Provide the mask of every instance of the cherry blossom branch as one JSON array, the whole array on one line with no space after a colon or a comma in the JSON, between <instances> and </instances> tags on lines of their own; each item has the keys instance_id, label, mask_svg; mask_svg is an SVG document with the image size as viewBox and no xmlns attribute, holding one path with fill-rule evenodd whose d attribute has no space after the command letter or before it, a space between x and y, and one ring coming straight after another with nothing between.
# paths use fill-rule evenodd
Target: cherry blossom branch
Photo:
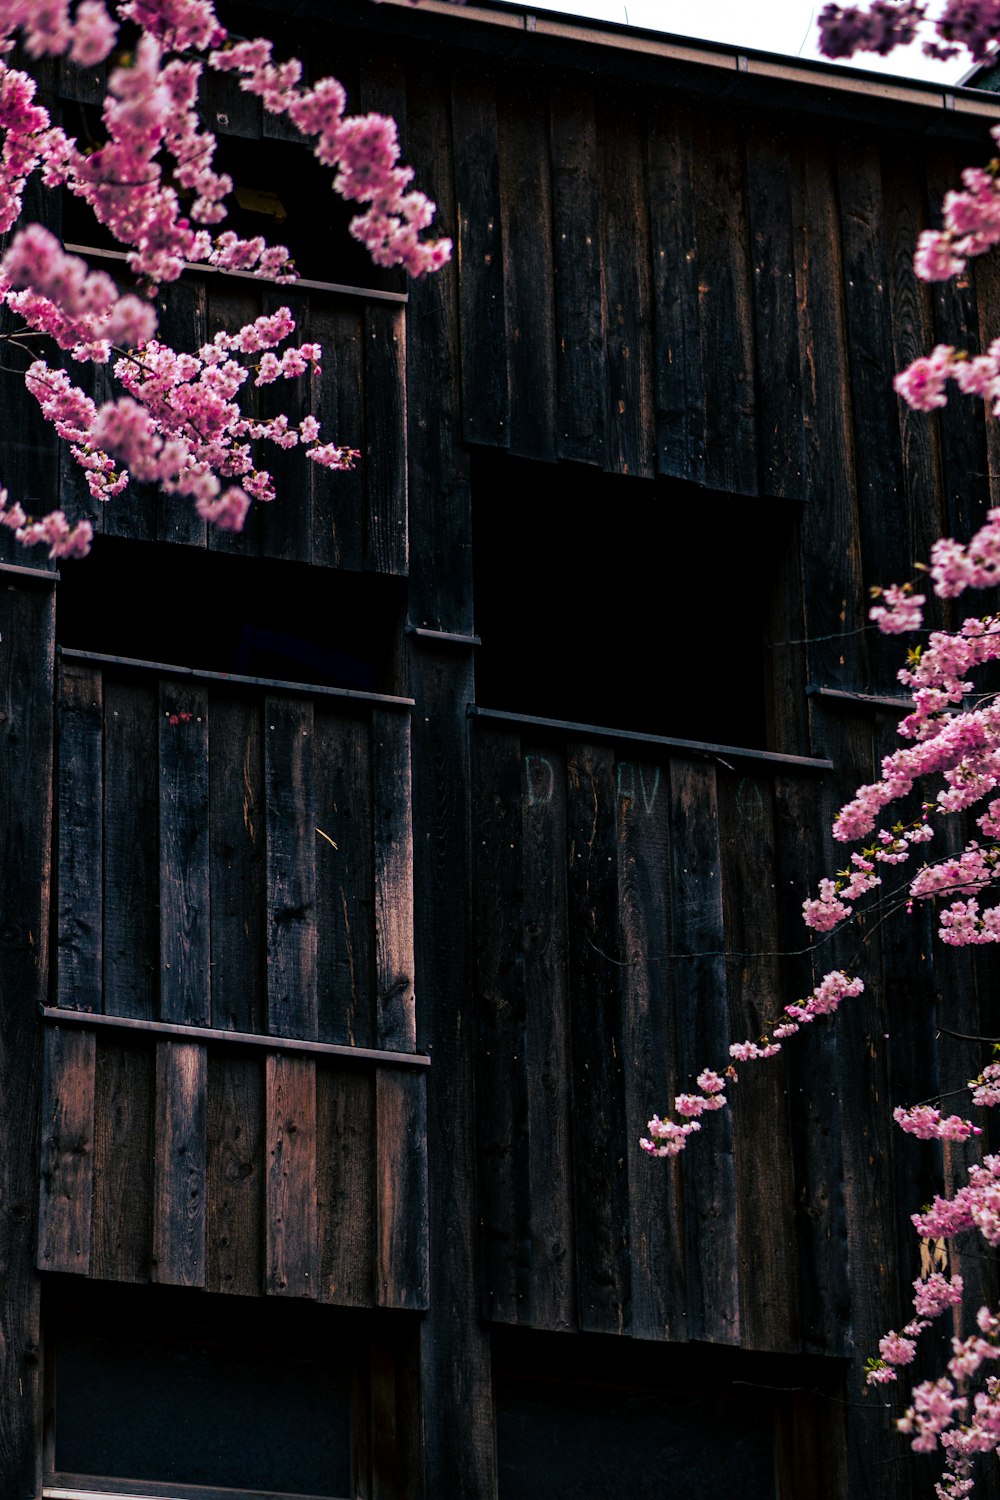
<instances>
[{"instance_id":1,"label":"cherry blossom branch","mask_svg":"<svg viewBox=\"0 0 1000 1500\"><path fill-rule=\"evenodd\" d=\"M27 180L37 173L46 187L64 187L83 200L126 251L126 263L142 284L142 293L120 292L111 277L69 254L42 225L21 226L0 262L0 302L21 316L33 336L46 335L73 360L106 364L120 351L111 373L125 393L97 409L57 366L35 359L25 377L45 416L68 442L94 496L103 502L121 493L131 473L192 499L199 514L219 526L241 529L251 500L270 501L274 492L270 474L254 465L250 444L266 440L284 448L303 445L310 460L332 469L349 469L359 455L354 448L320 441L319 424L312 415L293 425L285 415L255 421L240 409L239 392L251 373L240 357L257 352L254 386L300 376L321 366L319 345L278 348L295 330L287 310L263 343L258 322L194 353L177 352L157 340L152 297L161 283L176 280L188 265L242 271L280 282L295 279L287 248L209 228L224 220L232 179L214 169L215 136L204 129L197 102L205 69L236 74L241 88L260 97L267 111L288 116L331 174L331 188L363 209L350 226L379 266L400 265L415 277L440 269L451 256L449 240L423 240L436 206L411 186L413 170L400 164L396 123L383 115L348 116L345 89L332 78L304 88L300 61L275 62L267 40L231 41L208 0L123 0L110 11L101 0L81 0L72 11L67 0L5 0L0 6L0 56L9 51L18 30L27 56L66 56L91 67L111 56L122 19L139 27L139 39L130 56L110 69L102 116L106 139L89 152L53 124L30 76L0 60L0 234L19 222ZM4 496L0 519L25 544L45 542L52 556L81 556L88 550L93 534L88 520L71 525L60 510L35 522ZM190 195L190 207L182 211L179 192Z\"/></svg>"}]
</instances>

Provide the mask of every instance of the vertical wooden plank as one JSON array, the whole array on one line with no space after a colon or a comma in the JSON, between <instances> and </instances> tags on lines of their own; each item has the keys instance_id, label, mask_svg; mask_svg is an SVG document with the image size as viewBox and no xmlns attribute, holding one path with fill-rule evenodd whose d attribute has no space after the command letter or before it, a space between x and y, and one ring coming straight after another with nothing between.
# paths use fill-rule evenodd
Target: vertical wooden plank
<instances>
[{"instance_id":1,"label":"vertical wooden plank","mask_svg":"<svg viewBox=\"0 0 1000 1500\"><path fill-rule=\"evenodd\" d=\"M364 371L366 347L361 309L340 305L329 297L315 294L310 307L311 334L323 351L321 373L309 375L313 410L321 424L321 440L366 452L365 434ZM312 499L312 562L361 572L366 564L367 519L366 474L363 464L348 472L335 472L306 460Z\"/></svg>"},{"instance_id":2,"label":"vertical wooden plank","mask_svg":"<svg viewBox=\"0 0 1000 1500\"><path fill-rule=\"evenodd\" d=\"M694 212L693 157L689 116L658 102L651 107L649 119L648 156L654 319L654 343L658 470L662 474L701 483L705 482L702 355L698 316L698 260Z\"/></svg>"},{"instance_id":3,"label":"vertical wooden plank","mask_svg":"<svg viewBox=\"0 0 1000 1500\"><path fill-rule=\"evenodd\" d=\"M209 805L209 853L211 938L211 1014L213 1027L246 1031L264 1030L267 1010L265 964L265 858L262 707L258 699L215 694L210 704Z\"/></svg>"},{"instance_id":4,"label":"vertical wooden plank","mask_svg":"<svg viewBox=\"0 0 1000 1500\"><path fill-rule=\"evenodd\" d=\"M605 417L607 406L607 385L597 162L597 136L594 102L589 93L554 90L551 101L553 252L557 385L557 456L603 466L605 454Z\"/></svg>"},{"instance_id":5,"label":"vertical wooden plank","mask_svg":"<svg viewBox=\"0 0 1000 1500\"><path fill-rule=\"evenodd\" d=\"M571 742L567 747L567 797L568 903L570 926L570 1011L572 1034L572 1114L577 1138L588 1143L588 1149L574 1152L574 1197L579 1325L583 1330L622 1333L628 1324L631 1293L628 1251L627 1150L622 1045L622 1009L617 876L617 797L612 752L600 746Z\"/></svg>"},{"instance_id":6,"label":"vertical wooden plank","mask_svg":"<svg viewBox=\"0 0 1000 1500\"><path fill-rule=\"evenodd\" d=\"M532 1326L561 1332L576 1326L576 1302L573 1215L572 1139L569 1062L571 1047L568 983L568 924L566 870L566 779L562 756L550 745L522 748L523 976L525 1017L525 1066L528 1136L528 1203L530 1238L530 1313Z\"/></svg>"},{"instance_id":7,"label":"vertical wooden plank","mask_svg":"<svg viewBox=\"0 0 1000 1500\"><path fill-rule=\"evenodd\" d=\"M90 1266L93 1181L94 1110L96 1048L94 1031L82 1028L50 1026L46 1029L43 1085L38 1250L39 1269L87 1274Z\"/></svg>"},{"instance_id":8,"label":"vertical wooden plank","mask_svg":"<svg viewBox=\"0 0 1000 1500\"><path fill-rule=\"evenodd\" d=\"M306 464L311 469L317 467L307 460L299 447L283 450L274 443L261 441L258 446L261 465L273 476L275 500L261 507L259 518L262 556L307 562L312 558L312 510L309 475L303 472ZM287 416L291 427L296 428L305 416L311 413L311 380L303 376L293 380L279 380L260 389L258 396L260 421L270 421L282 414ZM295 322L294 344L312 341L310 297L292 287L263 287L262 308L263 314L272 315L280 308L288 307Z\"/></svg>"},{"instance_id":9,"label":"vertical wooden plank","mask_svg":"<svg viewBox=\"0 0 1000 1500\"><path fill-rule=\"evenodd\" d=\"M153 1280L162 1284L201 1287L205 1285L206 1237L205 1198L207 1136L207 1054L204 1045L171 1040L156 1043L156 1057L153 1213Z\"/></svg>"},{"instance_id":10,"label":"vertical wooden plank","mask_svg":"<svg viewBox=\"0 0 1000 1500\"><path fill-rule=\"evenodd\" d=\"M105 740L104 851L104 1008L107 1013L150 1019L156 1016L160 957L159 946L158 798L157 775L158 709L156 691L146 684L104 679Z\"/></svg>"},{"instance_id":11,"label":"vertical wooden plank","mask_svg":"<svg viewBox=\"0 0 1000 1500\"><path fill-rule=\"evenodd\" d=\"M273 1295L316 1298L320 1275L317 1234L316 1113L316 1064L310 1059L287 1054L268 1054L265 1066L265 1123L268 1158L266 1193L266 1290Z\"/></svg>"},{"instance_id":12,"label":"vertical wooden plank","mask_svg":"<svg viewBox=\"0 0 1000 1500\"><path fill-rule=\"evenodd\" d=\"M157 302L158 322L157 339L180 351L197 351L207 340L208 334L206 285L204 280L195 280L186 275L163 291ZM157 491L155 495L157 540L205 547L207 539L207 523L199 517L191 497L169 496ZM232 82L228 76L207 72L205 83L210 87ZM242 98L259 109L259 101L243 93Z\"/></svg>"},{"instance_id":13,"label":"vertical wooden plank","mask_svg":"<svg viewBox=\"0 0 1000 1500\"><path fill-rule=\"evenodd\" d=\"M694 118L694 150L698 179L694 208L698 261L698 301L704 398L706 483L714 489L750 496L758 493L753 335L747 249L743 142L737 125L715 113Z\"/></svg>"},{"instance_id":14,"label":"vertical wooden plank","mask_svg":"<svg viewBox=\"0 0 1000 1500\"><path fill-rule=\"evenodd\" d=\"M371 1072L322 1066L317 1071L317 1152L319 1267L319 1300L349 1307L372 1307L374 1303L375 1199L375 1153L374 1084Z\"/></svg>"},{"instance_id":15,"label":"vertical wooden plank","mask_svg":"<svg viewBox=\"0 0 1000 1500\"><path fill-rule=\"evenodd\" d=\"M434 1056L427 1080L427 1131L435 1149L428 1156L428 1205L434 1231L428 1247L433 1295L420 1335L426 1494L496 1499L496 1462L489 1331L478 1316L479 1298L474 1093L475 1062L469 1042L474 1033L472 941L469 902L471 832L468 703L474 696L472 652L411 637L413 689L422 711L414 720L414 821L422 835L415 845L415 894L421 940L417 952L421 1042ZM462 1423L462 1442L455 1443L455 1421Z\"/></svg>"},{"instance_id":16,"label":"vertical wooden plank","mask_svg":"<svg viewBox=\"0 0 1000 1500\"><path fill-rule=\"evenodd\" d=\"M376 1172L377 1218L376 1304L381 1307L418 1310L427 1308L429 1292L426 1080L420 1071L380 1067L376 1075Z\"/></svg>"},{"instance_id":17,"label":"vertical wooden plank","mask_svg":"<svg viewBox=\"0 0 1000 1500\"><path fill-rule=\"evenodd\" d=\"M844 1123L839 1100L829 1082L840 1075L838 1052L840 1027L813 1024L795 1039L795 1076L790 1085L789 1106L792 1120L798 1262L799 1314L803 1350L842 1357L850 1350L851 1283L846 1248L843 1145ZM810 949L803 951L802 900L812 892L817 870L824 869L825 831L816 815L816 786L800 777L775 776L776 906L780 950L788 955L780 963L782 1005L806 997L829 967L825 950L814 959Z\"/></svg>"},{"instance_id":18,"label":"vertical wooden plank","mask_svg":"<svg viewBox=\"0 0 1000 1500\"><path fill-rule=\"evenodd\" d=\"M931 288L916 277L912 261L918 237L924 226L923 202L925 179L911 153L882 152L883 215L888 275L892 374L926 353L935 341ZM895 397L898 431L896 446L901 455L907 528L895 544L911 554L891 559L896 569L891 578L907 577L913 561L925 561L930 544L946 528L963 525L964 494L970 476L950 474L949 504L941 506L945 477L942 464L940 423L910 408L901 398ZM937 297L939 311L945 312L947 304Z\"/></svg>"},{"instance_id":19,"label":"vertical wooden plank","mask_svg":"<svg viewBox=\"0 0 1000 1500\"><path fill-rule=\"evenodd\" d=\"M165 679L159 685L159 759L160 781L159 832L160 952L161 956L160 1019L187 1024L206 1025L211 1022L209 969L210 943L208 707L207 690L189 681Z\"/></svg>"},{"instance_id":20,"label":"vertical wooden plank","mask_svg":"<svg viewBox=\"0 0 1000 1500\"><path fill-rule=\"evenodd\" d=\"M883 199L881 159L876 145L853 138L838 149L838 189L844 286L844 308L852 416L856 435L855 464L864 578L869 587L909 577L919 554L914 550L913 515L904 479L897 397L891 388L895 365L892 320L886 314L886 292L898 282L897 253L912 258L912 243L896 252L893 242L896 236ZM896 691L897 649L873 631L869 645L869 690L886 693ZM892 253L894 268L891 282L886 255Z\"/></svg>"},{"instance_id":21,"label":"vertical wooden plank","mask_svg":"<svg viewBox=\"0 0 1000 1500\"><path fill-rule=\"evenodd\" d=\"M369 721L317 711L315 720L317 841L316 846L318 1036L320 1040L365 1046L375 1046L375 996L370 727Z\"/></svg>"},{"instance_id":22,"label":"vertical wooden plank","mask_svg":"<svg viewBox=\"0 0 1000 1500\"><path fill-rule=\"evenodd\" d=\"M889 1110L888 1029L881 980L881 925L858 913L847 931L836 937L816 961L821 973L837 967L863 975L865 992L850 1001L850 1025L837 1027L838 1073L817 1080L813 1109L824 1120L839 1113L843 1122L843 1183L847 1258L851 1301L852 1377L860 1385L865 1357L910 1301L900 1283L896 1236L897 1217L892 1199L895 1126ZM874 780L876 760L870 711L833 703L819 711L830 720L823 736L838 769L820 809L825 827L857 786ZM848 1433L849 1492L853 1496L903 1500L913 1491L906 1470L883 1461L884 1474L872 1475L872 1435L854 1426ZM891 1441L881 1449L886 1459L893 1450Z\"/></svg>"},{"instance_id":23,"label":"vertical wooden plank","mask_svg":"<svg viewBox=\"0 0 1000 1500\"><path fill-rule=\"evenodd\" d=\"M613 472L651 478L655 475L655 416L652 379L650 255L648 196L645 167L645 119L641 110L623 97L611 97L601 104L598 141L601 182L607 376L607 444L605 468Z\"/></svg>"},{"instance_id":24,"label":"vertical wooden plank","mask_svg":"<svg viewBox=\"0 0 1000 1500\"><path fill-rule=\"evenodd\" d=\"M729 1028L727 1009L721 869L716 781L713 765L676 757L670 764L670 832L672 860L679 1089L692 1091L697 1073L707 1065L719 1067L728 1060ZM684 1175L685 1227L689 1336L716 1343L737 1343L740 1336L739 1249L736 1226L736 1191L731 1120L728 1109L709 1117L702 1133L711 1130L711 1152L703 1154L695 1167L688 1161Z\"/></svg>"},{"instance_id":25,"label":"vertical wooden plank","mask_svg":"<svg viewBox=\"0 0 1000 1500\"><path fill-rule=\"evenodd\" d=\"M506 447L509 433L509 400L506 356L503 228L499 189L496 86L492 77L457 71L452 78L452 110L455 189L459 230L458 251L462 349L461 372L463 431L466 441Z\"/></svg>"},{"instance_id":26,"label":"vertical wooden plank","mask_svg":"<svg viewBox=\"0 0 1000 1500\"><path fill-rule=\"evenodd\" d=\"M267 879L267 963L269 1032L281 1036L315 1037L317 1018L316 977L315 830L313 707L310 701L286 697L265 699L265 807Z\"/></svg>"},{"instance_id":27,"label":"vertical wooden plank","mask_svg":"<svg viewBox=\"0 0 1000 1500\"><path fill-rule=\"evenodd\" d=\"M363 449L368 521L366 564L369 571L402 576L408 571L408 530L406 448L405 320L402 310L396 306L373 303L365 307L364 445Z\"/></svg>"},{"instance_id":28,"label":"vertical wooden plank","mask_svg":"<svg viewBox=\"0 0 1000 1500\"><path fill-rule=\"evenodd\" d=\"M394 1050L414 1050L416 1038L414 996L413 909L413 838L409 716L396 710L374 710L372 717L372 787L377 1012L378 1046Z\"/></svg>"},{"instance_id":29,"label":"vertical wooden plank","mask_svg":"<svg viewBox=\"0 0 1000 1500\"><path fill-rule=\"evenodd\" d=\"M464 634L473 632L471 518L468 453L464 445L458 396L459 344L458 273L455 264L410 286L407 310L407 382L409 499L413 537L421 539L410 561L409 617L413 623ZM437 202L441 233L455 235L456 211L451 164L451 120L448 87L437 72L415 67L408 72L411 107L407 121L410 155L423 189Z\"/></svg>"},{"instance_id":30,"label":"vertical wooden plank","mask_svg":"<svg viewBox=\"0 0 1000 1500\"><path fill-rule=\"evenodd\" d=\"M101 673L95 669L66 662L61 665L59 697L58 808L58 953L57 997L59 1006L100 1012L103 1005L103 881L103 713Z\"/></svg>"},{"instance_id":31,"label":"vertical wooden plank","mask_svg":"<svg viewBox=\"0 0 1000 1500\"><path fill-rule=\"evenodd\" d=\"M264 1128L264 1066L262 1058L214 1051L209 1057L208 1076L206 1182L206 1290L257 1297L263 1292Z\"/></svg>"},{"instance_id":32,"label":"vertical wooden plank","mask_svg":"<svg viewBox=\"0 0 1000 1500\"><path fill-rule=\"evenodd\" d=\"M796 289L800 316L799 345L803 360L802 382L806 432L806 506L803 525L803 572L809 681L828 686L863 688L865 667L864 631L866 602L863 593L854 472L854 445L849 400L843 313L842 275L836 207L838 200L827 139L803 134L797 154L798 170L794 200Z\"/></svg>"},{"instance_id":33,"label":"vertical wooden plank","mask_svg":"<svg viewBox=\"0 0 1000 1500\"><path fill-rule=\"evenodd\" d=\"M37 1010L45 999L48 984L52 824L54 601L50 583L21 588L6 580L0 590L0 755L0 864L4 881L4 906L0 948L0 1122L4 1147L0 1171L0 1382L0 1472L11 1492L26 1496L40 1493L38 1438L41 1428L39 1281L33 1264L37 1242L38 1128L41 1080L41 1041Z\"/></svg>"},{"instance_id":34,"label":"vertical wooden plank","mask_svg":"<svg viewBox=\"0 0 1000 1500\"><path fill-rule=\"evenodd\" d=\"M497 100L501 214L504 234L504 298L510 406L509 451L524 457L552 461L555 457L556 393L551 190L547 99L538 82L526 81L517 86L507 78Z\"/></svg>"},{"instance_id":35,"label":"vertical wooden plank","mask_svg":"<svg viewBox=\"0 0 1000 1500\"><path fill-rule=\"evenodd\" d=\"M94 1166L95 1198L93 1217L91 1275L97 1279L127 1282L147 1282L151 1277L153 1201L153 1119L155 1074L153 1050L147 1042L122 1044L114 1040L101 1043L97 1051Z\"/></svg>"},{"instance_id":36,"label":"vertical wooden plank","mask_svg":"<svg viewBox=\"0 0 1000 1500\"><path fill-rule=\"evenodd\" d=\"M787 1093L797 1071L782 1058L744 1069L738 1085L732 1092L737 1234L740 1258L740 1328L743 1344L754 1349L795 1351L799 1347L798 1280L794 1171ZM780 946L776 918L776 867L773 801L770 779L728 772L719 779L718 790L722 865L720 870L727 954L726 977L732 1033L738 1040L759 1038L781 1010L781 979L776 954ZM767 1171L761 1172L761 1142L767 1142Z\"/></svg>"},{"instance_id":37,"label":"vertical wooden plank","mask_svg":"<svg viewBox=\"0 0 1000 1500\"><path fill-rule=\"evenodd\" d=\"M652 1113L669 1110L678 1091L674 1005L668 954L675 946L670 895L670 789L668 767L644 759L620 760L616 767L618 852L617 870L623 968L622 972L630 1264L632 1299L629 1333L636 1337L677 1339L685 1336L687 1324L685 1218L681 1162L676 1159L650 1160L637 1145Z\"/></svg>"},{"instance_id":38,"label":"vertical wooden plank","mask_svg":"<svg viewBox=\"0 0 1000 1500\"><path fill-rule=\"evenodd\" d=\"M752 261L753 317L755 365L755 400L760 492L768 496L800 498L804 492L804 432L795 286L791 191L792 165L786 140L771 125L752 125L747 132L747 223Z\"/></svg>"},{"instance_id":39,"label":"vertical wooden plank","mask_svg":"<svg viewBox=\"0 0 1000 1500\"><path fill-rule=\"evenodd\" d=\"M534 1251L528 1220L528 1102L526 1068L526 1004L524 984L522 854L522 769L519 737L478 726L474 741L473 774L476 796L473 836L473 922L476 935L476 1002L478 1017L476 1100L480 1143L479 1221L482 1245L483 1315L497 1322L532 1322L532 1310L527 1299Z\"/></svg>"}]
</instances>

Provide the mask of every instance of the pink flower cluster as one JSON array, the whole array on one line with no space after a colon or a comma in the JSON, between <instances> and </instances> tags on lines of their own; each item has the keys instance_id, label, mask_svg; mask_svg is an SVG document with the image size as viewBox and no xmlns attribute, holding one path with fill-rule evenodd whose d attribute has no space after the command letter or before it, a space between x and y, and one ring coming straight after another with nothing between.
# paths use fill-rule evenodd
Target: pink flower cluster
<instances>
[{"instance_id":1,"label":"pink flower cluster","mask_svg":"<svg viewBox=\"0 0 1000 1500\"><path fill-rule=\"evenodd\" d=\"M971 1122L956 1115L943 1117L939 1109L929 1105L919 1105L906 1109L898 1106L893 1112L893 1118L903 1131L924 1140L934 1139L954 1141L962 1141L982 1134L982 1130Z\"/></svg>"},{"instance_id":2,"label":"pink flower cluster","mask_svg":"<svg viewBox=\"0 0 1000 1500\"><path fill-rule=\"evenodd\" d=\"M350 231L367 249L378 266L402 265L414 277L439 269L451 258L451 241L422 242L420 235L432 222L436 207L424 194L410 189L413 170L399 164L399 144L395 120L376 114L345 117L346 93L337 80L325 79L312 88L300 89L301 67L297 64L274 65L271 43L260 39L233 45L210 55L209 65L219 71L235 71L239 76L241 89L259 96L270 113L286 113L304 136L314 138L314 152L322 164L334 170L333 189L346 199L370 206L350 223Z\"/></svg>"},{"instance_id":3,"label":"pink flower cluster","mask_svg":"<svg viewBox=\"0 0 1000 1500\"><path fill-rule=\"evenodd\" d=\"M698 1118L701 1114L725 1107L725 1079L710 1069L706 1069L696 1078L699 1094L682 1094L676 1097L674 1103L675 1110L683 1119L683 1123L662 1120L655 1114L648 1123L649 1137L639 1139L640 1148L651 1156L661 1157L677 1155L686 1145L688 1136L701 1128Z\"/></svg>"}]
</instances>

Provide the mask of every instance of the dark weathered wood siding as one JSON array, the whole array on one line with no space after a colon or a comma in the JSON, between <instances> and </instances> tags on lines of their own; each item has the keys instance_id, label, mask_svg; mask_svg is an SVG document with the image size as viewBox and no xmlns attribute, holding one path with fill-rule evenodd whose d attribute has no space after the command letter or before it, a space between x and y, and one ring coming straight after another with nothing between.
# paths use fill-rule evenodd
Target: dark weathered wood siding
<instances>
[{"instance_id":1,"label":"dark weathered wood siding","mask_svg":"<svg viewBox=\"0 0 1000 1500\"><path fill-rule=\"evenodd\" d=\"M323 1302L420 1331L372 1356L357 1461L380 1496L495 1496L494 1357L556 1334L567 1379L578 1348L640 1347L644 1361L698 1343L707 1361L759 1354L777 1383L839 1389L846 1406L802 1397L804 1436L781 1438L781 1495L910 1496L915 1481L879 1414L859 1413L858 1363L901 1316L920 1259L906 1213L941 1185L933 1153L890 1130L887 1106L965 1081L980 1064L974 1047L936 1036L940 995L970 1035L1000 1030L990 969L932 951L927 914L865 928L863 943L806 944L799 905L830 858L825 830L838 803L890 747L897 696L892 651L863 630L867 587L906 575L941 529L968 532L997 492L1000 447L971 402L929 419L907 413L888 389L893 369L939 339L977 347L998 334L994 268L932 293L912 275L913 242L960 164L987 155L992 103L822 87L811 75L679 46L646 47L507 10L354 6L297 5L288 45L308 26L315 67L334 55L360 106L394 111L404 150L457 247L451 268L407 290L345 290L334 253L314 287L260 293L246 279L208 276L164 297L165 330L183 344L287 300L325 355L323 376L292 401L318 406L328 438L363 449L358 473L336 477L293 458L275 465L283 495L237 540L210 535L183 507L143 493L96 516L102 535L155 543L164 569L191 547L307 564L335 590L340 572L358 573L393 617L380 697L130 663L128 620L115 658L53 648L58 581L5 572L0 640L7 754L0 1092L6 1150L0 1238L0 1473L19 1476L11 1500L35 1495L39 1270L94 1282ZM531 467L540 497L571 515L577 466L650 488L665 525L626 544L663 553L665 589L680 568L704 575L704 609L714 609L711 558L674 555L670 511L732 496L783 531L762 643L741 639L705 666L705 692L724 697L744 648L766 651L767 751L726 750L517 718L520 704L476 701L472 454ZM868 988L837 1026L814 1027L773 1064L743 1066L730 1113L709 1117L684 1158L651 1163L636 1146L650 1114L837 964L863 970ZM26 403L0 433L0 479L30 508L87 509L79 478ZM252 146L277 137L256 103L221 85L211 103L220 130ZM617 645L649 652L649 692L669 691L669 641L632 641L624 596ZM93 101L95 82L63 71L62 107ZM381 1473L379 1428L409 1435ZM990 1274L970 1259L962 1272L988 1294Z\"/></svg>"}]
</instances>

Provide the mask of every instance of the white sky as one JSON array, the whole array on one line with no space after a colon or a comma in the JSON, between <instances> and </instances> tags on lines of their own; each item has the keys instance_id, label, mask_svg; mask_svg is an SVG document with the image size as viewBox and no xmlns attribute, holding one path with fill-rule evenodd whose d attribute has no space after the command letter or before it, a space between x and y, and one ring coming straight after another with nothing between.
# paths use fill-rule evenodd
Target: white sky
<instances>
[{"instance_id":1,"label":"white sky","mask_svg":"<svg viewBox=\"0 0 1000 1500\"><path fill-rule=\"evenodd\" d=\"M825 0L735 0L640 0L532 0L532 8L600 20L624 23L637 27L812 59L820 57L816 47L816 17ZM945 65L924 57L918 44L884 58L861 53L850 65L878 72L955 83L963 77L971 65L966 53Z\"/></svg>"}]
</instances>

